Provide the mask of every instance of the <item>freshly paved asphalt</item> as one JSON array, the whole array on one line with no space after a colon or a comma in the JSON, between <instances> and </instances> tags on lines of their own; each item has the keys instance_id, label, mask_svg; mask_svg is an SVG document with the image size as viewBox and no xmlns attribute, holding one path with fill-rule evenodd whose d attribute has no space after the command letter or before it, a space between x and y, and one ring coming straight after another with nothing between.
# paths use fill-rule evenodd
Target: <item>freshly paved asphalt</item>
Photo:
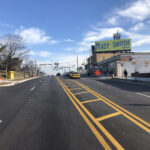
<instances>
[{"instance_id":1,"label":"freshly paved asphalt","mask_svg":"<svg viewBox=\"0 0 150 150\"><path fill-rule=\"evenodd\" d=\"M10 87L0 87L0 120L3 120L0 124L0 150L86 150L99 150L104 149L103 147L91 130L69 98L55 77L42 77L35 79ZM74 80L85 85L100 94L122 107L146 121L150 124L150 86L137 83L130 83L122 81L112 80L101 80L85 78L78 80ZM102 124L109 132L125 149L134 150L150 150L150 134L145 131L131 121L124 117L119 115L102 121ZM103 103L97 102L86 103L84 105L93 115L96 118L114 113L114 110ZM77 97L81 102L87 100L94 99L96 98L88 93L77 95ZM99 131L111 148L115 149L114 145ZM64 78L60 78L63 83L67 85L70 81ZM87 116L96 129L97 129L96 125L90 120L89 116Z\"/></svg>"},{"instance_id":2,"label":"freshly paved asphalt","mask_svg":"<svg viewBox=\"0 0 150 150\"><path fill-rule=\"evenodd\" d=\"M114 102L128 111L129 111L144 120L150 123L150 85L141 83L131 82L122 81L114 79L108 79L104 80L92 79L83 78L83 79L77 81L87 86L95 91L99 93L113 102ZM116 116L118 117L113 117L109 119L102 121L102 123L107 130L112 134L125 149L138 150L149 150L150 148L150 133L147 133L139 128L139 127L132 122L126 118L121 116ZM97 117L112 113L115 111L111 110L110 107L103 105L98 102L93 102L95 103L90 103L86 104L86 106L93 114L97 114ZM150 129L150 125L148 128Z\"/></svg>"}]
</instances>

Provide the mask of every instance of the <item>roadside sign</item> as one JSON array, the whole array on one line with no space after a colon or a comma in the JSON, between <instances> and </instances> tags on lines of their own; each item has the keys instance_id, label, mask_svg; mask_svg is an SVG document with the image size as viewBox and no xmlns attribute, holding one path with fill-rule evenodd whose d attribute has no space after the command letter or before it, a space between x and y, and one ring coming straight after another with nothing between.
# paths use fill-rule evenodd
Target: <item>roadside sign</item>
<instances>
[{"instance_id":1,"label":"roadside sign","mask_svg":"<svg viewBox=\"0 0 150 150\"><path fill-rule=\"evenodd\" d=\"M98 70L96 70L95 75L98 76L102 73Z\"/></svg>"},{"instance_id":2,"label":"roadside sign","mask_svg":"<svg viewBox=\"0 0 150 150\"><path fill-rule=\"evenodd\" d=\"M0 82L4 81L2 80L4 79L0 78Z\"/></svg>"}]
</instances>

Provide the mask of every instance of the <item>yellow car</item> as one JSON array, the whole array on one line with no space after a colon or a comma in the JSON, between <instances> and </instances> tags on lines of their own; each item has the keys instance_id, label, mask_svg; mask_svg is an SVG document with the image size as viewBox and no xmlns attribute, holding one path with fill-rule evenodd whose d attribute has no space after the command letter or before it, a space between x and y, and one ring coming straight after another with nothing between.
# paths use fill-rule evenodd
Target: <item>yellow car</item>
<instances>
[{"instance_id":1,"label":"yellow car","mask_svg":"<svg viewBox=\"0 0 150 150\"><path fill-rule=\"evenodd\" d=\"M79 78L80 80L80 74L76 72L72 72L71 71L70 76L71 79L75 79Z\"/></svg>"}]
</instances>

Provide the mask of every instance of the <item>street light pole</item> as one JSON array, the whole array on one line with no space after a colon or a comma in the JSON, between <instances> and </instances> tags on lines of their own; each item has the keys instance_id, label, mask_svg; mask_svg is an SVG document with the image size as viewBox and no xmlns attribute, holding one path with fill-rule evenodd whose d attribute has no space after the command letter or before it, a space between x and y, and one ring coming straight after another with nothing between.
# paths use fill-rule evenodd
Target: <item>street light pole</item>
<instances>
[{"instance_id":1,"label":"street light pole","mask_svg":"<svg viewBox=\"0 0 150 150\"><path fill-rule=\"evenodd\" d=\"M35 75L37 75L37 70L36 59L35 62Z\"/></svg>"},{"instance_id":2,"label":"street light pole","mask_svg":"<svg viewBox=\"0 0 150 150\"><path fill-rule=\"evenodd\" d=\"M76 59L77 67L77 73L78 71L78 55Z\"/></svg>"},{"instance_id":3,"label":"street light pole","mask_svg":"<svg viewBox=\"0 0 150 150\"><path fill-rule=\"evenodd\" d=\"M8 68L7 70L7 63L6 65L6 74L5 72L6 76L6 81L7 79L7 72Z\"/></svg>"},{"instance_id":4,"label":"street light pole","mask_svg":"<svg viewBox=\"0 0 150 150\"><path fill-rule=\"evenodd\" d=\"M90 57L90 77L91 75L91 55Z\"/></svg>"},{"instance_id":5,"label":"street light pole","mask_svg":"<svg viewBox=\"0 0 150 150\"><path fill-rule=\"evenodd\" d=\"M89 56L90 59L89 62L90 60L89 64L90 62L89 66L90 64L89 69L89 73L91 77L91 49L89 49Z\"/></svg>"},{"instance_id":6,"label":"street light pole","mask_svg":"<svg viewBox=\"0 0 150 150\"><path fill-rule=\"evenodd\" d=\"M70 68L71 68L69 63L69 71L70 73Z\"/></svg>"}]
</instances>

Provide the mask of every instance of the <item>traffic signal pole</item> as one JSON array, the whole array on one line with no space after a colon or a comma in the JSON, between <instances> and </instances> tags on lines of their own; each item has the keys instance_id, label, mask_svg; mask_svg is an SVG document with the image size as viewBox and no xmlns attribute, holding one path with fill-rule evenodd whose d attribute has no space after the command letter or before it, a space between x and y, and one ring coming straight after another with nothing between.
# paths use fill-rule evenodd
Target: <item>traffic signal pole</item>
<instances>
[{"instance_id":1,"label":"traffic signal pole","mask_svg":"<svg viewBox=\"0 0 150 150\"><path fill-rule=\"evenodd\" d=\"M78 55L77 57L77 73L78 71Z\"/></svg>"}]
</instances>

